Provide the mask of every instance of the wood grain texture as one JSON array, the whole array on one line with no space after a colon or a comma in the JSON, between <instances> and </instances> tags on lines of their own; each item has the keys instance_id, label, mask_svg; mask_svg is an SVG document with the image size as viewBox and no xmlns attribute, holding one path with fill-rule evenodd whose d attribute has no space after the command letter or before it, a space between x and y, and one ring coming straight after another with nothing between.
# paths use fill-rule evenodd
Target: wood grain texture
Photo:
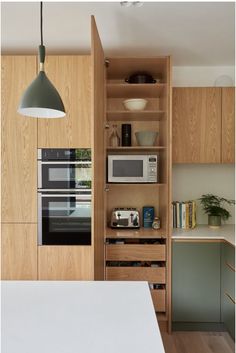
<instances>
[{"instance_id":1,"label":"wood grain texture","mask_svg":"<svg viewBox=\"0 0 236 353\"><path fill-rule=\"evenodd\" d=\"M105 251L104 246L105 224L105 194L106 166L105 162L106 158L105 153L105 134L104 130L106 106L105 97L105 67L104 54L94 18L92 15L91 20L92 46L92 130L93 134L92 141L93 176L93 223L92 227L94 246L94 276L96 280L103 280L105 276Z\"/></svg>"},{"instance_id":2,"label":"wood grain texture","mask_svg":"<svg viewBox=\"0 0 236 353\"><path fill-rule=\"evenodd\" d=\"M1 174L2 178L1 186L2 192L2 222L31 223L37 222L37 128L37 119L21 116L17 111L21 97L27 87L36 76L36 56L2 56L2 107L1 109L2 117L1 144L2 148L2 170Z\"/></svg>"},{"instance_id":3,"label":"wood grain texture","mask_svg":"<svg viewBox=\"0 0 236 353\"><path fill-rule=\"evenodd\" d=\"M93 280L93 250L91 246L38 246L38 272L39 280Z\"/></svg>"},{"instance_id":4,"label":"wood grain texture","mask_svg":"<svg viewBox=\"0 0 236 353\"><path fill-rule=\"evenodd\" d=\"M66 112L65 118L51 119L38 119L38 148L87 148L91 147L91 56L67 55L60 56L46 56L45 70L48 77L55 86L62 98Z\"/></svg>"},{"instance_id":5,"label":"wood grain texture","mask_svg":"<svg viewBox=\"0 0 236 353\"><path fill-rule=\"evenodd\" d=\"M166 353L235 353L235 346L233 341L227 332L173 332L171 335L161 330L161 333L165 350Z\"/></svg>"},{"instance_id":6,"label":"wood grain texture","mask_svg":"<svg viewBox=\"0 0 236 353\"><path fill-rule=\"evenodd\" d=\"M115 244L117 245L106 245L106 259L112 261L139 261L143 260L146 261L165 261L166 257L166 245L157 245L133 244L131 245L127 244L121 245Z\"/></svg>"},{"instance_id":7,"label":"wood grain texture","mask_svg":"<svg viewBox=\"0 0 236 353\"><path fill-rule=\"evenodd\" d=\"M1 261L2 279L5 280L37 280L37 224L2 224L2 235L1 239L2 243Z\"/></svg>"},{"instance_id":8,"label":"wood grain texture","mask_svg":"<svg viewBox=\"0 0 236 353\"><path fill-rule=\"evenodd\" d=\"M223 87L222 90L222 163L234 163L235 161L235 87Z\"/></svg>"},{"instance_id":9,"label":"wood grain texture","mask_svg":"<svg viewBox=\"0 0 236 353\"><path fill-rule=\"evenodd\" d=\"M173 163L220 163L221 159L221 88L186 88L173 88Z\"/></svg>"},{"instance_id":10,"label":"wood grain texture","mask_svg":"<svg viewBox=\"0 0 236 353\"><path fill-rule=\"evenodd\" d=\"M164 289L154 289L156 290L151 290L151 294L154 306L156 312L165 312L166 310L166 290Z\"/></svg>"},{"instance_id":11,"label":"wood grain texture","mask_svg":"<svg viewBox=\"0 0 236 353\"><path fill-rule=\"evenodd\" d=\"M151 283L156 283L163 284L167 281L165 277L166 271L165 267L152 268L150 267L106 267L106 278L107 280L140 281L147 281Z\"/></svg>"}]
</instances>

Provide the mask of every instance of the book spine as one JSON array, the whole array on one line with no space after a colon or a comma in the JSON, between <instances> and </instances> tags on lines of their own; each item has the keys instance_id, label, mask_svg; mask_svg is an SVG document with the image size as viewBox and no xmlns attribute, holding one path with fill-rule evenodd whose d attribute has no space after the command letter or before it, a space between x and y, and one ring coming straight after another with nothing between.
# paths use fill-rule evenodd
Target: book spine
<instances>
[{"instance_id":1,"label":"book spine","mask_svg":"<svg viewBox=\"0 0 236 353\"><path fill-rule=\"evenodd\" d=\"M192 220L193 216L192 218L193 204L191 200L189 203L189 227L191 230L192 226Z\"/></svg>"},{"instance_id":2,"label":"book spine","mask_svg":"<svg viewBox=\"0 0 236 353\"><path fill-rule=\"evenodd\" d=\"M179 205L179 211L180 215L179 216L180 228L182 228L182 204L184 203L180 202Z\"/></svg>"},{"instance_id":3,"label":"book spine","mask_svg":"<svg viewBox=\"0 0 236 353\"><path fill-rule=\"evenodd\" d=\"M189 202L185 202L185 213L186 211L185 216L185 229L189 229Z\"/></svg>"},{"instance_id":4,"label":"book spine","mask_svg":"<svg viewBox=\"0 0 236 353\"><path fill-rule=\"evenodd\" d=\"M186 225L186 206L184 202L182 205L182 228L185 229Z\"/></svg>"},{"instance_id":5,"label":"book spine","mask_svg":"<svg viewBox=\"0 0 236 353\"><path fill-rule=\"evenodd\" d=\"M194 200L192 204L193 205L192 216L192 228L195 228L196 226L196 203Z\"/></svg>"},{"instance_id":6,"label":"book spine","mask_svg":"<svg viewBox=\"0 0 236 353\"><path fill-rule=\"evenodd\" d=\"M176 202L176 206L177 212L176 211L177 215L177 228L180 228L180 219L179 206L179 202Z\"/></svg>"}]
</instances>

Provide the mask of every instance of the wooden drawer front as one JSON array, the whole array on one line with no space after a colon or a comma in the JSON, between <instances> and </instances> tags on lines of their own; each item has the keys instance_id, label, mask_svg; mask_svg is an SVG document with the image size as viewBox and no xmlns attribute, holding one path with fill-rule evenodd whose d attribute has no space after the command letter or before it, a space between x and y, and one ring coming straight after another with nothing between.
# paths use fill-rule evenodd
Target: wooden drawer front
<instances>
[{"instance_id":1,"label":"wooden drawer front","mask_svg":"<svg viewBox=\"0 0 236 353\"><path fill-rule=\"evenodd\" d=\"M107 267L106 270L106 279L109 280L121 280L126 281L124 280L130 281L134 280L135 281L147 281L153 283L158 283L162 284L165 283L165 267L154 268L146 267Z\"/></svg>"},{"instance_id":2,"label":"wooden drawer front","mask_svg":"<svg viewBox=\"0 0 236 353\"><path fill-rule=\"evenodd\" d=\"M151 290L151 293L154 306L156 312L162 312L166 311L166 293L165 289L153 289L155 290Z\"/></svg>"},{"instance_id":3,"label":"wooden drawer front","mask_svg":"<svg viewBox=\"0 0 236 353\"><path fill-rule=\"evenodd\" d=\"M144 244L144 245L135 244L131 245L127 244L125 245L107 245L106 248L106 259L112 261L137 261L141 260L148 261L165 261L166 258L165 253L165 245L148 245Z\"/></svg>"}]
</instances>

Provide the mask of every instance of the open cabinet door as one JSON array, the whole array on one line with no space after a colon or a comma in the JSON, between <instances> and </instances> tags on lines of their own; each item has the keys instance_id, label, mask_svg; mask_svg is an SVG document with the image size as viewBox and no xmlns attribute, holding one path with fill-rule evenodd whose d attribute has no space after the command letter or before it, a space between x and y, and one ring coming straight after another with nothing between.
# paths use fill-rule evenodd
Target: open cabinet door
<instances>
[{"instance_id":1,"label":"open cabinet door","mask_svg":"<svg viewBox=\"0 0 236 353\"><path fill-rule=\"evenodd\" d=\"M105 182L106 178L105 171L105 135L104 131L105 117L105 59L95 20L93 16L91 18L91 32L92 36L91 40L92 70L92 149L93 171L93 218L92 227L94 250L94 280L103 280L105 276L104 252L105 218Z\"/></svg>"}]
</instances>

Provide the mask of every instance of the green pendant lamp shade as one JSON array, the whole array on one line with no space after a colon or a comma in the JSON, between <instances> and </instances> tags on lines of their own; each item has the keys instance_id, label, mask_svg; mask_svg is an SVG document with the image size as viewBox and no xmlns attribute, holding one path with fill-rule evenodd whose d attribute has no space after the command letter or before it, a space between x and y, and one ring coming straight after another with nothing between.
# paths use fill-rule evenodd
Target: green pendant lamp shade
<instances>
[{"instance_id":1,"label":"green pendant lamp shade","mask_svg":"<svg viewBox=\"0 0 236 353\"><path fill-rule=\"evenodd\" d=\"M29 86L24 93L19 106L18 111L21 115L39 118L60 118L65 116L65 109L62 101L60 96L58 92L54 86L47 77L44 71L45 52L45 48L43 44L42 35L42 1L41 4L41 44L39 47L40 71L36 79Z\"/></svg>"}]
</instances>

